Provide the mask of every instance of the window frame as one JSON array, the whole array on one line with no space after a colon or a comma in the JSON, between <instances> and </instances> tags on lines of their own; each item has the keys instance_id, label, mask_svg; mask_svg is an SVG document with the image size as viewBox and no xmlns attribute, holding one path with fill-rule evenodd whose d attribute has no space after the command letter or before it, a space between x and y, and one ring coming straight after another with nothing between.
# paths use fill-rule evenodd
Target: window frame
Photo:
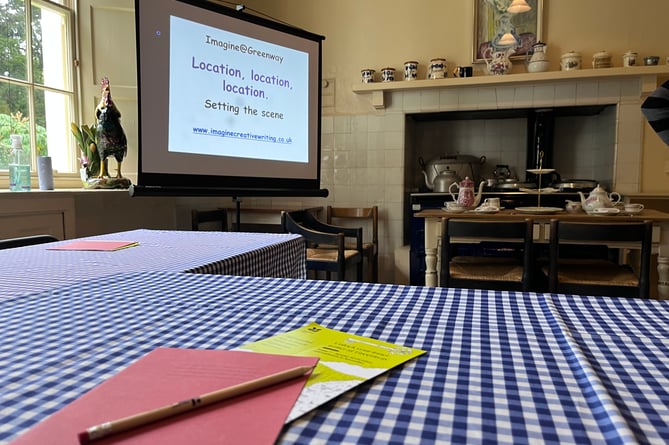
<instances>
[{"instance_id":1,"label":"window frame","mask_svg":"<svg viewBox=\"0 0 669 445\"><path fill-rule=\"evenodd\" d=\"M34 116L36 95L54 93L62 96L65 103L69 101L70 121L79 123L80 117L81 102L80 79L80 72L78 60L77 19L76 0L62 0L58 1L44 0L22 0L25 8L24 23L26 31L25 35L26 49L26 80L15 79L11 77L7 78L4 73L0 73L1 80L21 88L27 88L28 111L30 116ZM32 26L32 15L35 8L40 8L54 12L63 16L65 25L64 34L65 43L63 61L63 69L68 71L69 85L65 85L65 89L47 85L46 81L39 83L35 82L32 46L33 39ZM79 171L78 151L74 139L71 134L68 121L65 133L67 137L61 142L64 148L57 153L49 151L49 156L68 156L63 162L69 165L70 172L54 172L54 179L56 188L81 187L81 179ZM38 181L37 174L37 156L36 137L37 133L35 119L30 119L29 128L32 188L36 190ZM0 172L0 189L8 190L9 185L8 170L3 168Z\"/></svg>"}]
</instances>

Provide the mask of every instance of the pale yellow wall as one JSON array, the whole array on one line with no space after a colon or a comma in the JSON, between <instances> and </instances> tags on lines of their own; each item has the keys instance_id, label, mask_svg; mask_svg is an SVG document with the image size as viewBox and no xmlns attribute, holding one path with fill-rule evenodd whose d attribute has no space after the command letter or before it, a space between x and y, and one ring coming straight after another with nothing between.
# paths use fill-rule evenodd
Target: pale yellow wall
<instances>
[{"instance_id":1,"label":"pale yellow wall","mask_svg":"<svg viewBox=\"0 0 669 445\"><path fill-rule=\"evenodd\" d=\"M436 57L445 57L450 66L469 64L471 60L474 15L473 0L281 0L249 0L245 5L284 22L324 36L323 77L335 80L335 107L328 110L338 114L373 113L367 97L353 94L350 87L359 81L360 69L370 67L378 70L386 66L400 68L405 60L417 60L423 64L420 75L425 76L425 63ZM622 66L622 55L629 49L636 51L641 55L660 55L662 64L669 55L669 0L644 0L637 2L618 0L544 0L542 38L548 45L548 53L552 70L559 70L560 55L571 50L579 51L583 57L584 67L588 67L595 52L606 50L612 54L614 66ZM645 133L641 190L645 193L669 193L669 174L664 172L665 163L669 164L669 149L647 126ZM516 61L513 72L524 72L524 66Z\"/></svg>"}]
</instances>

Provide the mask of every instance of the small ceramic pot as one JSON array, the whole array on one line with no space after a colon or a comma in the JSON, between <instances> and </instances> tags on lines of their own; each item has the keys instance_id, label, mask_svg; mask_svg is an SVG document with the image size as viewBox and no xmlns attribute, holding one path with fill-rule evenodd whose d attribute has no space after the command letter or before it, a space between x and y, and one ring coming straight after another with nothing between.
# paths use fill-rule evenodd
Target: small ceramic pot
<instances>
[{"instance_id":1,"label":"small ceramic pot","mask_svg":"<svg viewBox=\"0 0 669 445\"><path fill-rule=\"evenodd\" d=\"M382 82L387 82L394 81L395 79L395 68L390 67L386 67L381 70L381 74Z\"/></svg>"},{"instance_id":2,"label":"small ceramic pot","mask_svg":"<svg viewBox=\"0 0 669 445\"><path fill-rule=\"evenodd\" d=\"M566 53L561 56L561 60L560 65L562 71L577 70L581 69L581 57L580 53L573 51L569 51L571 52Z\"/></svg>"},{"instance_id":3,"label":"small ceramic pot","mask_svg":"<svg viewBox=\"0 0 669 445\"><path fill-rule=\"evenodd\" d=\"M361 71L361 78L363 83L372 83L374 82L374 78L375 70L373 69L364 69L362 70Z\"/></svg>"},{"instance_id":4,"label":"small ceramic pot","mask_svg":"<svg viewBox=\"0 0 669 445\"><path fill-rule=\"evenodd\" d=\"M430 59L430 63L428 69L428 74L427 79L441 79L446 77L446 59L441 58Z\"/></svg>"},{"instance_id":5,"label":"small ceramic pot","mask_svg":"<svg viewBox=\"0 0 669 445\"><path fill-rule=\"evenodd\" d=\"M404 63L404 80L409 81L415 80L417 79L418 69L418 62L414 61L408 61Z\"/></svg>"},{"instance_id":6,"label":"small ceramic pot","mask_svg":"<svg viewBox=\"0 0 669 445\"><path fill-rule=\"evenodd\" d=\"M605 68L609 68L612 66L611 59L611 54L606 51L601 51L594 54L592 60L592 66L594 69Z\"/></svg>"},{"instance_id":7,"label":"small ceramic pot","mask_svg":"<svg viewBox=\"0 0 669 445\"><path fill-rule=\"evenodd\" d=\"M623 65L624 67L628 67L635 66L637 63L637 58L638 54L635 52L631 51L627 51L623 56Z\"/></svg>"}]
</instances>

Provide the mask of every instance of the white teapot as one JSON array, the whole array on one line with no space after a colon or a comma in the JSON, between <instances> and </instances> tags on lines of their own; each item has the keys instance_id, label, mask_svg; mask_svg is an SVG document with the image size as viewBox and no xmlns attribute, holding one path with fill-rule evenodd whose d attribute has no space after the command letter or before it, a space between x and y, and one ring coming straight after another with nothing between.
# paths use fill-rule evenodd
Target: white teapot
<instances>
[{"instance_id":1,"label":"white teapot","mask_svg":"<svg viewBox=\"0 0 669 445\"><path fill-rule=\"evenodd\" d=\"M608 193L599 184L589 194L587 198L585 197L583 193L579 191L578 193L581 199L582 208L587 212L591 212L595 209L600 208L611 208L620 202L621 198L620 194L616 192Z\"/></svg>"}]
</instances>

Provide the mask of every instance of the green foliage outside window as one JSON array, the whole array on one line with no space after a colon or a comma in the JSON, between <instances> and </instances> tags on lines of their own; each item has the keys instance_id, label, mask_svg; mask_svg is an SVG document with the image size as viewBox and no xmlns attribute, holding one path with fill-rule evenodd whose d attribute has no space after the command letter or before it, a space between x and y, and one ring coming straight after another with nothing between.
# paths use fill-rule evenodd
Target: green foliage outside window
<instances>
[{"instance_id":1,"label":"green foliage outside window","mask_svg":"<svg viewBox=\"0 0 669 445\"><path fill-rule=\"evenodd\" d=\"M24 150L30 147L30 121L18 111L14 114L10 115L0 113L0 165L8 165L11 154L11 145L10 134L17 134L22 136L22 141L24 146ZM47 155L47 145L46 129L39 125L35 128L37 137L35 144L39 156L43 156Z\"/></svg>"}]
</instances>

